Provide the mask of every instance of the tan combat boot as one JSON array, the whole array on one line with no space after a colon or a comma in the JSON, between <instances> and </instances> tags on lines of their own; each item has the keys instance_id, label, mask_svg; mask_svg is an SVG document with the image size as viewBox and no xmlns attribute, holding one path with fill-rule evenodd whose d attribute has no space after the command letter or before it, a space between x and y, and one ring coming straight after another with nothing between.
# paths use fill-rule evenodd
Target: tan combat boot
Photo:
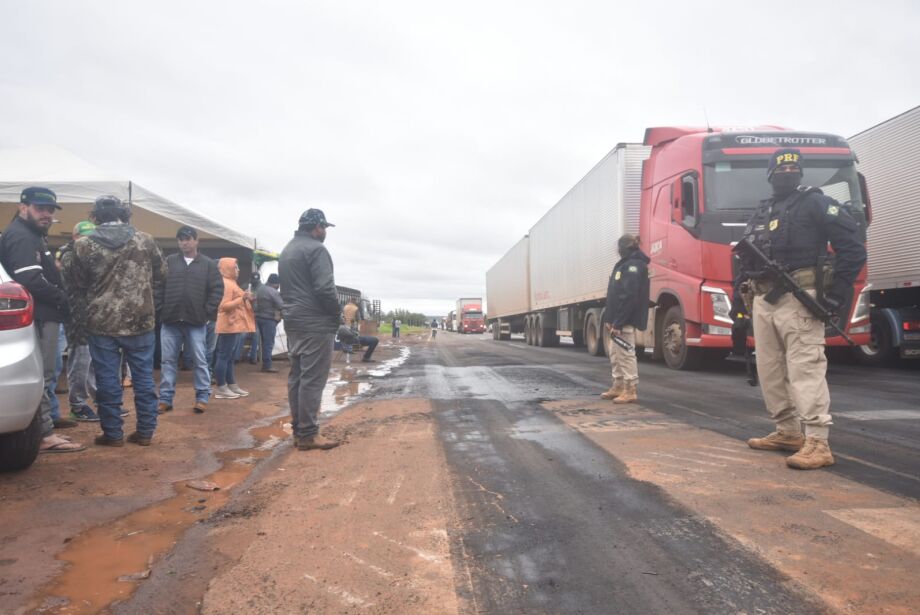
<instances>
[{"instance_id":1,"label":"tan combat boot","mask_svg":"<svg viewBox=\"0 0 920 615\"><path fill-rule=\"evenodd\" d=\"M777 431L772 433L765 437L761 438L751 438L747 442L750 448L761 450L783 450L795 452L799 451L805 443L805 437L800 433L794 433Z\"/></svg>"},{"instance_id":2,"label":"tan combat boot","mask_svg":"<svg viewBox=\"0 0 920 615\"><path fill-rule=\"evenodd\" d=\"M634 382L633 383L625 384L623 393L613 400L613 404L622 404L631 403L637 401L637 386Z\"/></svg>"},{"instance_id":3,"label":"tan combat boot","mask_svg":"<svg viewBox=\"0 0 920 615\"><path fill-rule=\"evenodd\" d=\"M788 467L796 469L805 470L817 469L823 467L833 465L835 461L833 457L827 441L812 437L806 437L804 445L801 450L786 459L786 463Z\"/></svg>"},{"instance_id":4,"label":"tan combat boot","mask_svg":"<svg viewBox=\"0 0 920 615\"><path fill-rule=\"evenodd\" d=\"M620 395L624 392L624 384L622 380L615 380L613 386L605 392L600 395L601 399L610 400L614 399Z\"/></svg>"}]
</instances>

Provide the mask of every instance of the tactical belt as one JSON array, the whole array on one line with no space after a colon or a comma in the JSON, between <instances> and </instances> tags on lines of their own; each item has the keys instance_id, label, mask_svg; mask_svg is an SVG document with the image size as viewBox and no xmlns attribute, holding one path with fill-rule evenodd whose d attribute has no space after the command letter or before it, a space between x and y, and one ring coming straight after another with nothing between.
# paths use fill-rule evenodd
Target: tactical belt
<instances>
[{"instance_id":1,"label":"tactical belt","mask_svg":"<svg viewBox=\"0 0 920 615\"><path fill-rule=\"evenodd\" d=\"M790 274L798 285L804 289L815 289L815 266L793 270ZM763 295L769 293L774 287L774 281L767 279L750 281L755 295ZM824 267L824 288L830 287L832 274L830 268Z\"/></svg>"}]
</instances>

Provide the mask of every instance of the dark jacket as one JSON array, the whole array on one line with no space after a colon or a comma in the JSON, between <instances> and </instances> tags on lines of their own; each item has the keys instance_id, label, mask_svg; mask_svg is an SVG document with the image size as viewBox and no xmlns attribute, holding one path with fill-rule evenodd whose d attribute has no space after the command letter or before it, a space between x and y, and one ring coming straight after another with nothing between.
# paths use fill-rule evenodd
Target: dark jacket
<instances>
[{"instance_id":1,"label":"dark jacket","mask_svg":"<svg viewBox=\"0 0 920 615\"><path fill-rule=\"evenodd\" d=\"M647 326L649 306L650 288L647 265L651 261L641 250L636 249L619 260L615 266L609 281L603 322L609 323L619 330L630 324L638 330L645 330Z\"/></svg>"},{"instance_id":2,"label":"dark jacket","mask_svg":"<svg viewBox=\"0 0 920 615\"><path fill-rule=\"evenodd\" d=\"M867 255L858 223L837 201L825 195L817 188L801 187L786 199L771 198L761 203L748 225L745 234L770 257L791 270L816 266L819 256L826 256L828 240L834 250L833 285L826 293L842 303L852 296L853 283L866 261ZM756 276L758 267L752 262L742 260L742 278Z\"/></svg>"},{"instance_id":3,"label":"dark jacket","mask_svg":"<svg viewBox=\"0 0 920 615\"><path fill-rule=\"evenodd\" d=\"M305 231L296 231L294 237L282 251L279 263L279 271L283 309L284 326L286 330L305 333L335 333L340 323L341 308L337 296L334 279L332 258L323 243L313 238Z\"/></svg>"},{"instance_id":4,"label":"dark jacket","mask_svg":"<svg viewBox=\"0 0 920 615\"><path fill-rule=\"evenodd\" d=\"M17 215L4 231L0 240L0 260L9 275L31 293L35 302L34 317L39 321L65 322L69 315L69 308L61 277L55 264L55 260L47 245L45 235L31 226Z\"/></svg>"},{"instance_id":5,"label":"dark jacket","mask_svg":"<svg viewBox=\"0 0 920 615\"><path fill-rule=\"evenodd\" d=\"M283 309L283 300L279 291L270 285L266 283L260 284L255 292L256 296L256 302L254 310L256 319L262 319L278 321Z\"/></svg>"},{"instance_id":6,"label":"dark jacket","mask_svg":"<svg viewBox=\"0 0 920 615\"><path fill-rule=\"evenodd\" d=\"M91 235L79 238L74 244L73 273L75 292L82 293L87 305L87 330L90 334L115 337L139 335L153 330L155 326L155 290L164 282L165 266L162 255L152 236L127 224L109 223L97 226Z\"/></svg>"},{"instance_id":7,"label":"dark jacket","mask_svg":"<svg viewBox=\"0 0 920 615\"><path fill-rule=\"evenodd\" d=\"M200 326L216 319L217 311L223 296L223 281L215 261L204 255L199 253L191 263L187 264L181 252L169 255L166 259L167 272L164 286L157 299L157 305L159 309L160 321L167 324L186 324L194 326Z\"/></svg>"}]
</instances>

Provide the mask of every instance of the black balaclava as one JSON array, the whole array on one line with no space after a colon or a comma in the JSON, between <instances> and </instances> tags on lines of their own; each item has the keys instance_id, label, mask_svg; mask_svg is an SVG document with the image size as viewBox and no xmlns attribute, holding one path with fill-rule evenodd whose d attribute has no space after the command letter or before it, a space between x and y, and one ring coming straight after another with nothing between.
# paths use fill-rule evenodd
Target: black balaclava
<instances>
[{"instance_id":1,"label":"black balaclava","mask_svg":"<svg viewBox=\"0 0 920 615\"><path fill-rule=\"evenodd\" d=\"M802 179L802 153L796 149L778 149L772 154L768 168L768 180L773 188L773 194L778 198L784 198L793 193L800 184ZM798 172L776 172L779 167L794 166Z\"/></svg>"}]
</instances>

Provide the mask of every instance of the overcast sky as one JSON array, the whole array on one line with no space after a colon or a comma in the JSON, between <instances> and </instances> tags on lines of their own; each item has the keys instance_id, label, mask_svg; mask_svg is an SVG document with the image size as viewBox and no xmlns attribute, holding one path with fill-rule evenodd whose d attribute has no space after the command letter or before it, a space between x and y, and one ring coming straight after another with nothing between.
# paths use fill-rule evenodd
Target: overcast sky
<instances>
[{"instance_id":1,"label":"overcast sky","mask_svg":"<svg viewBox=\"0 0 920 615\"><path fill-rule=\"evenodd\" d=\"M336 265L336 281L382 299L384 311L398 307L444 315L457 297L485 295L485 272L550 207L619 141L639 142L649 125L712 125L775 124L848 136L920 104L920 3L910 1L764 2L602 2L477 2L143 1L113 2L0 0L4 36L0 40L0 146L56 145L155 192L253 236L269 249L280 250L292 234L301 210L319 206L336 225L326 240Z\"/></svg>"}]
</instances>

